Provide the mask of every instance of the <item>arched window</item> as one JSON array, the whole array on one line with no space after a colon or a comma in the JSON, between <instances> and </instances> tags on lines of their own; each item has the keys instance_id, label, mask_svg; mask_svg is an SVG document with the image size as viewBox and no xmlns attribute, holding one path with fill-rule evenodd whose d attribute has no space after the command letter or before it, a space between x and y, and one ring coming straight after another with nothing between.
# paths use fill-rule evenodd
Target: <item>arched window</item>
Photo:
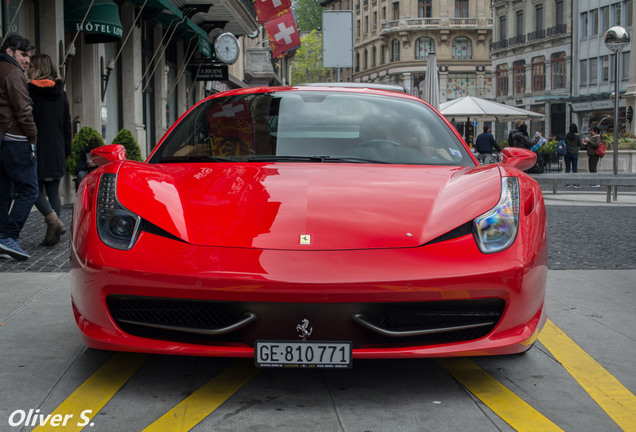
<instances>
[{"instance_id":1,"label":"arched window","mask_svg":"<svg viewBox=\"0 0 636 432\"><path fill-rule=\"evenodd\" d=\"M425 60L429 53L435 53L435 44L433 39L429 37L421 37L416 40L415 45L415 60Z\"/></svg>"},{"instance_id":2,"label":"arched window","mask_svg":"<svg viewBox=\"0 0 636 432\"><path fill-rule=\"evenodd\" d=\"M452 57L454 59L472 59L472 43L470 39L465 37L459 37L454 40L454 47Z\"/></svg>"},{"instance_id":3,"label":"arched window","mask_svg":"<svg viewBox=\"0 0 636 432\"><path fill-rule=\"evenodd\" d=\"M391 60L392 61L400 61L400 42L397 38L392 41Z\"/></svg>"}]
</instances>

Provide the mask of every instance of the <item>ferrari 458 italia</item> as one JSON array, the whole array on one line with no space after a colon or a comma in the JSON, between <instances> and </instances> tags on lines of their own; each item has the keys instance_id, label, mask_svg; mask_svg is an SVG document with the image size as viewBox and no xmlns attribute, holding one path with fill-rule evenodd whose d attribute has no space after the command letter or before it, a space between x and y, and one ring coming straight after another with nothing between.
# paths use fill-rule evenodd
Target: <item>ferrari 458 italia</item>
<instances>
[{"instance_id":1,"label":"ferrari 458 italia","mask_svg":"<svg viewBox=\"0 0 636 432\"><path fill-rule=\"evenodd\" d=\"M87 345L98 349L205 356L250 357L261 367L350 367L354 359L489 355L520 353L531 347L546 318L544 303L547 268L546 212L539 184L523 172L534 164L535 154L519 148L503 149L501 163L480 166L454 127L433 108L417 97L395 91L358 87L299 86L248 88L214 94L192 107L170 129L143 163L124 159L121 145L104 146L93 151L93 159L101 165L80 183L73 214L71 250L72 302L76 321Z\"/></svg>"}]
</instances>

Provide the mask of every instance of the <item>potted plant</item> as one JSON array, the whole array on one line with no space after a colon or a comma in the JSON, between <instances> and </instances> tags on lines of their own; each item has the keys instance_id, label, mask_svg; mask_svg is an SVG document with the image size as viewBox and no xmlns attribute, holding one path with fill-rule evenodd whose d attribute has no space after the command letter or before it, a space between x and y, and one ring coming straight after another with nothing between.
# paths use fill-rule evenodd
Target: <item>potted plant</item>
<instances>
[{"instance_id":1,"label":"potted plant","mask_svg":"<svg viewBox=\"0 0 636 432\"><path fill-rule=\"evenodd\" d=\"M67 172L74 176L75 171L75 167L79 159L80 152L86 147L87 147L91 138L96 137L103 145L104 143L102 138L98 131L88 126L83 126L73 138L71 145L71 154L66 166Z\"/></svg>"},{"instance_id":2,"label":"potted plant","mask_svg":"<svg viewBox=\"0 0 636 432\"><path fill-rule=\"evenodd\" d=\"M141 152L140 148L138 144L131 131L125 129L121 129L117 134L113 140L112 144L120 144L124 146L126 150L126 158L130 160L142 161Z\"/></svg>"}]
</instances>

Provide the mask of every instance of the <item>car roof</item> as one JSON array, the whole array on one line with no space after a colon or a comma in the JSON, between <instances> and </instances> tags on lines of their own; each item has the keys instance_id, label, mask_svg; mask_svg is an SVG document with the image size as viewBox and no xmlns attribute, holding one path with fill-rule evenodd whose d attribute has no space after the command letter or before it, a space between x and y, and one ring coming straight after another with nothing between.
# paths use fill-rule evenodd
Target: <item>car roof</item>
<instances>
[{"instance_id":1,"label":"car roof","mask_svg":"<svg viewBox=\"0 0 636 432\"><path fill-rule=\"evenodd\" d=\"M304 86L334 87L349 88L363 88L383 90L398 91L396 92L406 93L406 90L402 86L396 85L385 84L371 83L349 82L326 82L322 83L310 83L298 84L297 87Z\"/></svg>"}]
</instances>

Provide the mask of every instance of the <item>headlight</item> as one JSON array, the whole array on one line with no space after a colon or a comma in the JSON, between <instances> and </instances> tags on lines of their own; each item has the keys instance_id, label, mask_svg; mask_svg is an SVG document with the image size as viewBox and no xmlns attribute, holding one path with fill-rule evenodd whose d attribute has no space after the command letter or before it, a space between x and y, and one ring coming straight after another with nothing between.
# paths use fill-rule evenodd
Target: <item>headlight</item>
<instances>
[{"instance_id":1,"label":"headlight","mask_svg":"<svg viewBox=\"0 0 636 432\"><path fill-rule=\"evenodd\" d=\"M518 179L513 177L503 177L502 182L501 195L498 204L491 210L475 219L473 225L473 234L480 250L484 253L493 253L502 251L511 246L515 239L518 231L520 202L519 201L519 190Z\"/></svg>"},{"instance_id":2,"label":"headlight","mask_svg":"<svg viewBox=\"0 0 636 432\"><path fill-rule=\"evenodd\" d=\"M133 213L122 207L117 200L116 195L116 174L103 174L100 180L97 199L97 227L98 233L102 241L110 247L122 250L128 250L132 248L139 235L140 229L141 218Z\"/></svg>"}]
</instances>

